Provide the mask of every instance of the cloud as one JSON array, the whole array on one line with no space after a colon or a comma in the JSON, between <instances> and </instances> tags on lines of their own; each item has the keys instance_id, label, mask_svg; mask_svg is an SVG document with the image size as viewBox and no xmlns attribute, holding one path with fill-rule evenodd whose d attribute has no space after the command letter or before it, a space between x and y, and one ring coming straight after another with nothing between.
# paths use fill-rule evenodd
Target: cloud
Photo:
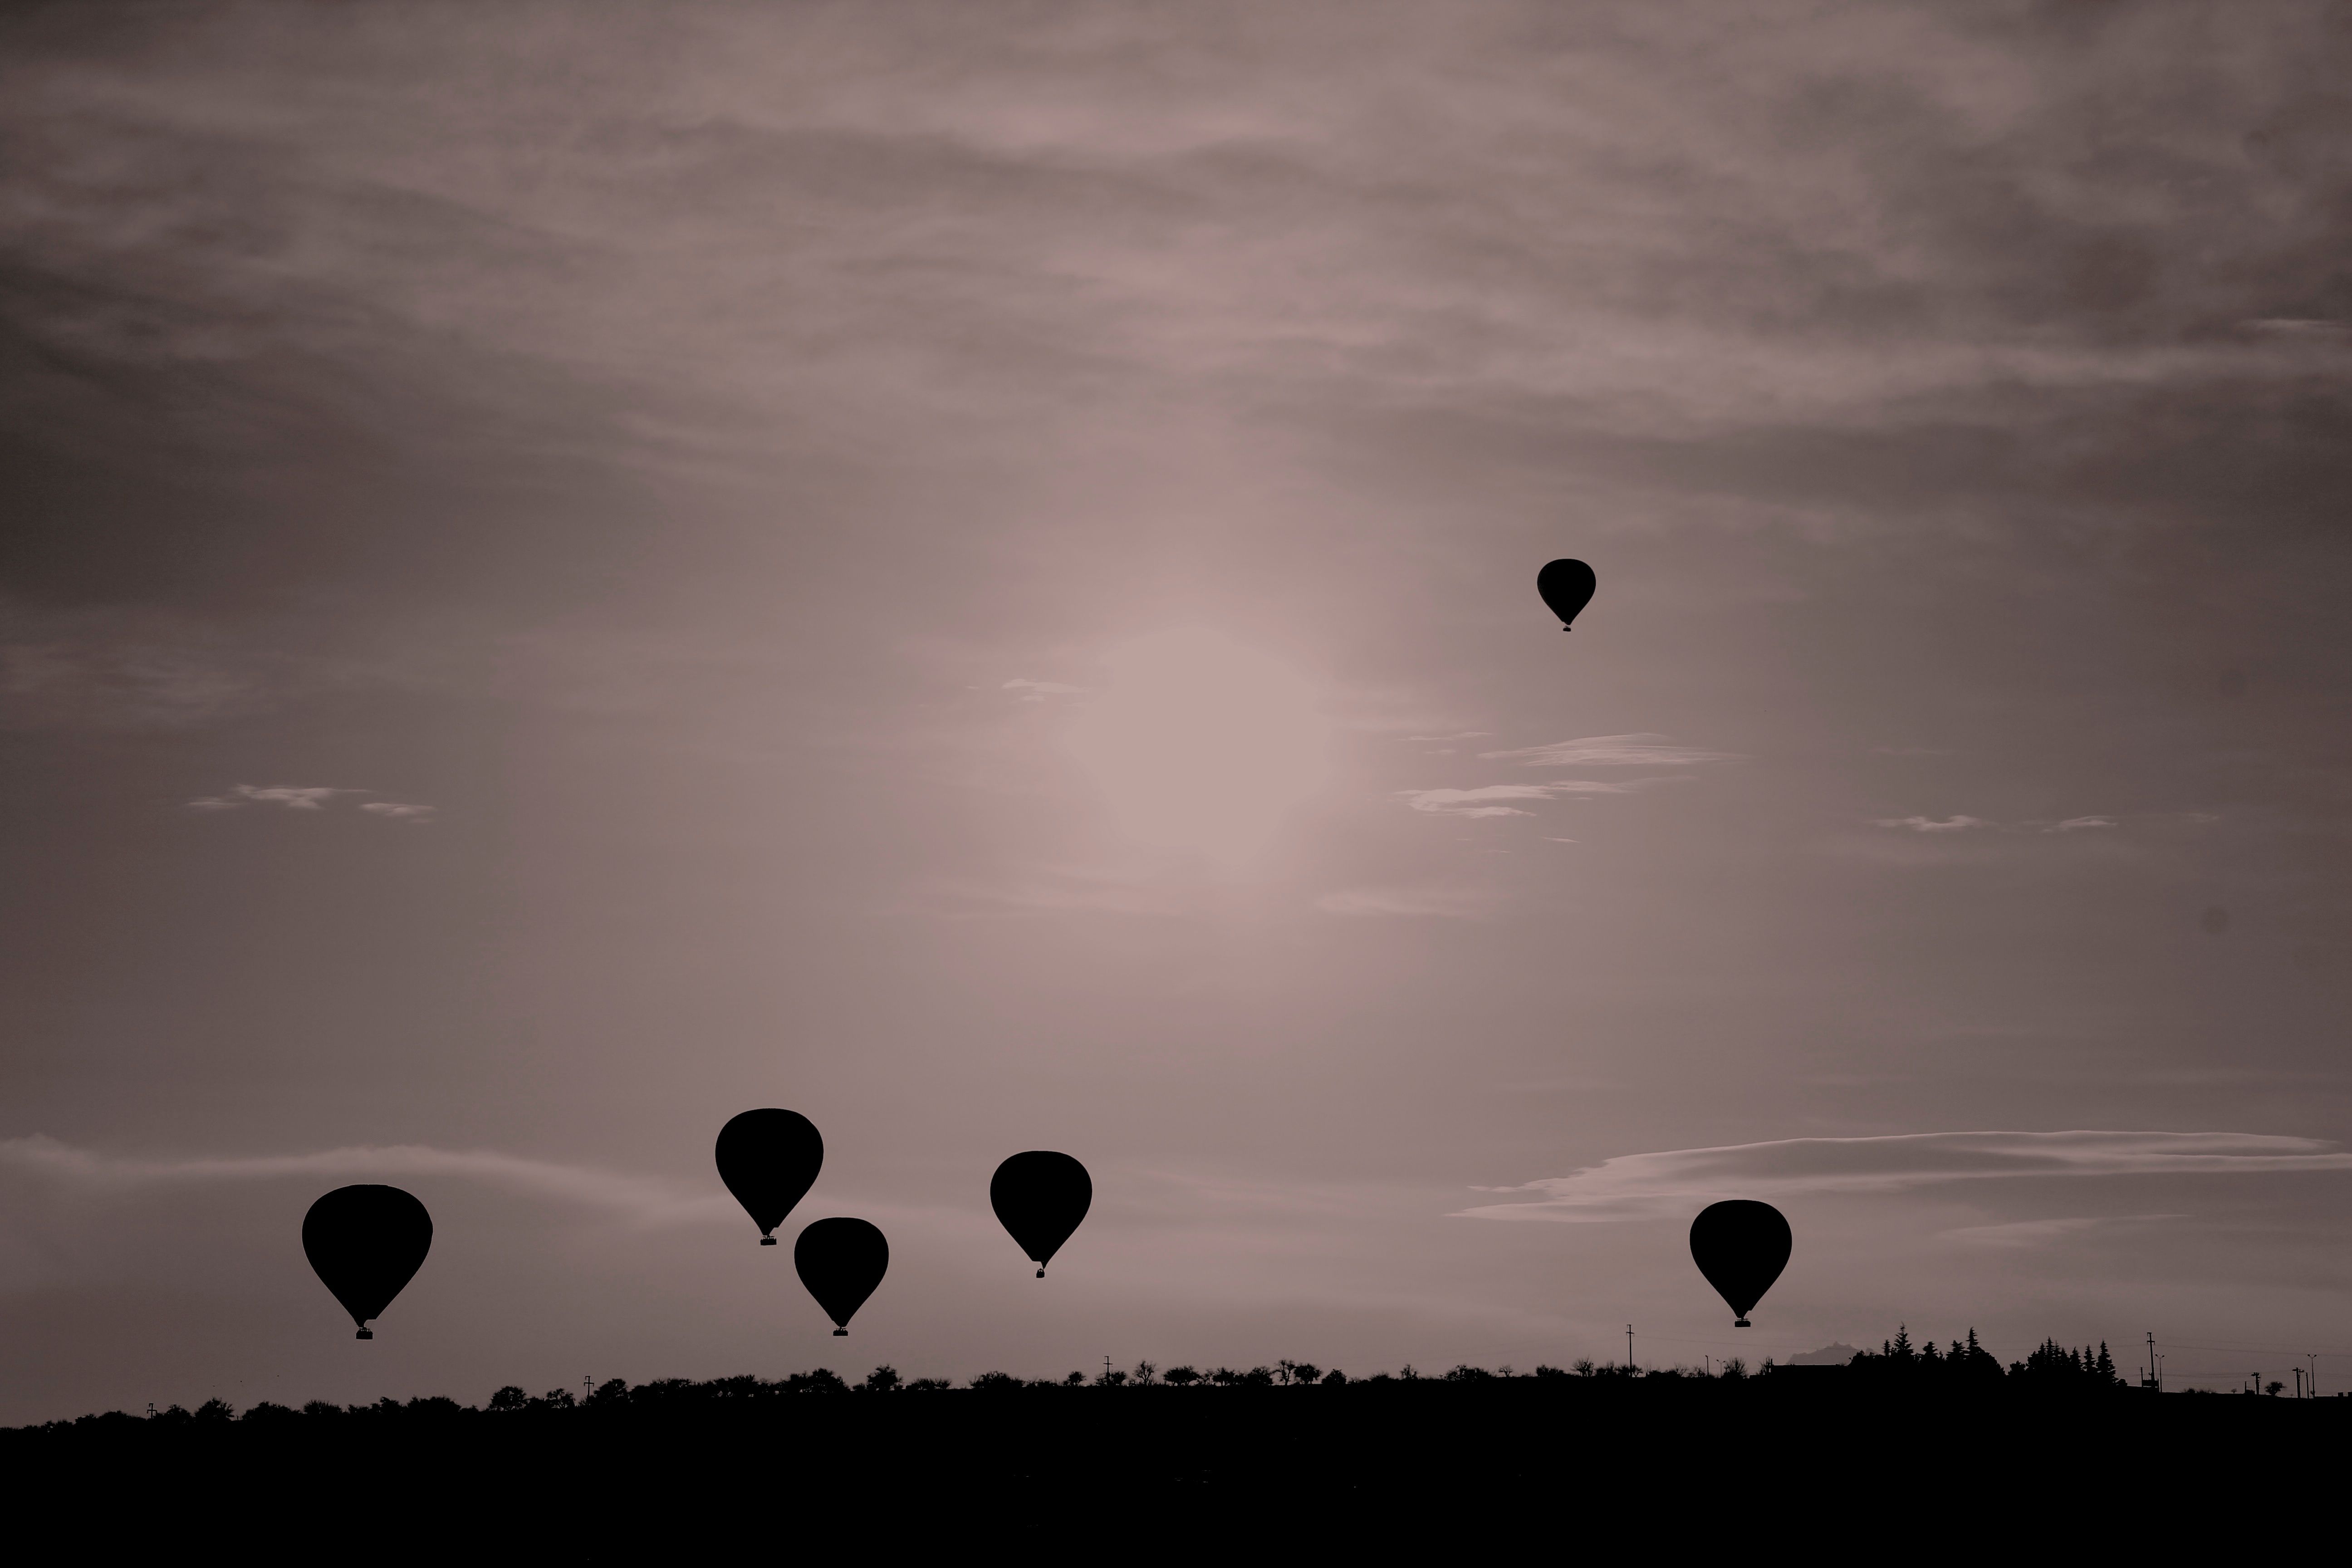
<instances>
[{"instance_id":1,"label":"cloud","mask_svg":"<svg viewBox=\"0 0 2352 1568\"><path fill-rule=\"evenodd\" d=\"M2118 826L2115 819L2102 816L2087 816L2061 821L2043 831L2063 833L2085 829L2113 828Z\"/></svg>"},{"instance_id":2,"label":"cloud","mask_svg":"<svg viewBox=\"0 0 2352 1568\"><path fill-rule=\"evenodd\" d=\"M1478 753L1483 761L1517 761L1528 766L1609 765L1616 766L1677 766L1739 759L1738 754L1716 752L1668 744L1669 737L1650 732L1622 735L1589 737L1535 747Z\"/></svg>"},{"instance_id":3,"label":"cloud","mask_svg":"<svg viewBox=\"0 0 2352 1568\"><path fill-rule=\"evenodd\" d=\"M1074 695L1085 691L1085 688L1067 684L1016 678L1003 682L1000 690L1024 690L1022 700L1028 702L1044 702L1048 697Z\"/></svg>"},{"instance_id":4,"label":"cloud","mask_svg":"<svg viewBox=\"0 0 2352 1568\"><path fill-rule=\"evenodd\" d=\"M1514 800L1548 800L1575 795L1634 794L1663 784L1690 781L1685 774L1617 782L1567 780L1539 784L1496 784L1465 790L1444 788L1394 792L1414 811L1464 817L1483 817L1534 815L1529 812L1496 803Z\"/></svg>"},{"instance_id":5,"label":"cloud","mask_svg":"<svg viewBox=\"0 0 2352 1568\"><path fill-rule=\"evenodd\" d=\"M1483 737L1492 733L1487 731L1465 731L1447 735L1417 735L1406 737L1409 742L1419 743L1435 743Z\"/></svg>"},{"instance_id":6,"label":"cloud","mask_svg":"<svg viewBox=\"0 0 2352 1568\"><path fill-rule=\"evenodd\" d=\"M1497 784L1465 790L1448 788L1399 791L1395 793L1414 811L1465 817L1484 817L1534 815L1529 812L1498 803L1516 800L1538 801L1581 794L1631 794L1636 785L1590 781L1563 781L1549 784Z\"/></svg>"},{"instance_id":7,"label":"cloud","mask_svg":"<svg viewBox=\"0 0 2352 1568\"><path fill-rule=\"evenodd\" d=\"M255 786L240 784L220 795L194 799L186 804L192 808L207 811L233 810L252 804L276 804L291 810L320 811L328 800L340 794L366 794L364 790L311 786Z\"/></svg>"},{"instance_id":8,"label":"cloud","mask_svg":"<svg viewBox=\"0 0 2352 1568\"><path fill-rule=\"evenodd\" d=\"M450 1151L422 1145L346 1147L308 1153L222 1159L147 1160L110 1156L37 1135L0 1140L0 1166L88 1192L120 1193L153 1185L316 1177L451 1176L527 1195L561 1198L644 1224L680 1223L724 1216L732 1206L730 1200L665 1180L613 1173L485 1151Z\"/></svg>"},{"instance_id":9,"label":"cloud","mask_svg":"<svg viewBox=\"0 0 2352 1568\"><path fill-rule=\"evenodd\" d=\"M362 811L394 819L406 820L421 825L428 820L436 814L436 808L428 805L383 802L368 802L360 805Z\"/></svg>"},{"instance_id":10,"label":"cloud","mask_svg":"<svg viewBox=\"0 0 2352 1568\"><path fill-rule=\"evenodd\" d=\"M1331 892L1316 900L1316 908L1328 914L1355 917L1423 917L1474 919L1484 913L1490 900L1482 893L1465 889L1362 889Z\"/></svg>"},{"instance_id":11,"label":"cloud","mask_svg":"<svg viewBox=\"0 0 2352 1568\"><path fill-rule=\"evenodd\" d=\"M1950 833L1994 826L1990 821L1964 815L1957 815L1947 820L1937 821L1919 816L1895 819L1873 819L1873 825L1877 826L1906 828L1922 833Z\"/></svg>"},{"instance_id":12,"label":"cloud","mask_svg":"<svg viewBox=\"0 0 2352 1568\"><path fill-rule=\"evenodd\" d=\"M2252 330L2264 333L2322 337L2352 334L2352 321L2324 318L2298 318L2274 317L2248 320L2244 324Z\"/></svg>"},{"instance_id":13,"label":"cloud","mask_svg":"<svg viewBox=\"0 0 2352 1568\"><path fill-rule=\"evenodd\" d=\"M1967 1245L2006 1249L2020 1249L2044 1246L2064 1239L2107 1222L2097 1216L2086 1217L2058 1217L1960 1227L1942 1232L1944 1238Z\"/></svg>"},{"instance_id":14,"label":"cloud","mask_svg":"<svg viewBox=\"0 0 2352 1568\"><path fill-rule=\"evenodd\" d=\"M2065 1131L2051 1132L1969 1131L1838 1139L1811 1138L1618 1156L1565 1176L1487 1192L1540 1192L1538 1200L1487 1205L1462 1211L1463 1217L1606 1223L1689 1212L1693 1206L1725 1197L1892 1192L1990 1178L2352 1172L2352 1154L2332 1142L2291 1136L2226 1132Z\"/></svg>"}]
</instances>

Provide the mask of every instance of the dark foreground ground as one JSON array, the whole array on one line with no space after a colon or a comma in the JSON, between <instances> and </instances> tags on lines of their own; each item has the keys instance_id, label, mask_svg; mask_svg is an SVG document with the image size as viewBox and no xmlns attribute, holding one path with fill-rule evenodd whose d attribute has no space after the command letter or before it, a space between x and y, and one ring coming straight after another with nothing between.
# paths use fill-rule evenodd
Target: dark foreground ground
<instances>
[{"instance_id":1,"label":"dark foreground ground","mask_svg":"<svg viewBox=\"0 0 2352 1568\"><path fill-rule=\"evenodd\" d=\"M101 1552L224 1550L272 1557L298 1551L357 1561L515 1554L615 1563L751 1541L764 1551L858 1554L922 1547L1044 1557L1213 1557L1341 1549L1380 1555L1569 1553L1872 1557L1973 1548L2035 1557L2046 1551L2324 1539L2340 1533L2336 1483L2352 1453L2352 1401L2118 1393L2073 1397L1894 1394L1759 1379L1666 1385L1585 1380L1361 1384L1341 1387L836 1393L478 1412L439 1402L268 1419L155 1421L122 1416L0 1433L14 1538L79 1542Z\"/></svg>"}]
</instances>

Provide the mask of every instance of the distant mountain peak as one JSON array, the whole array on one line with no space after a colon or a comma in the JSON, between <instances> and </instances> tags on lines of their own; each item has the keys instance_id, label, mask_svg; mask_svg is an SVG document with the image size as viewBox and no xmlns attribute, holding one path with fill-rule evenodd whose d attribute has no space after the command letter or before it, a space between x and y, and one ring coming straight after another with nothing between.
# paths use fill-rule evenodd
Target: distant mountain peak
<instances>
[{"instance_id":1,"label":"distant mountain peak","mask_svg":"<svg viewBox=\"0 0 2352 1568\"><path fill-rule=\"evenodd\" d=\"M1839 1342L1818 1350L1788 1357L1783 1364L1802 1366L1845 1365L1859 1352L1855 1347Z\"/></svg>"}]
</instances>

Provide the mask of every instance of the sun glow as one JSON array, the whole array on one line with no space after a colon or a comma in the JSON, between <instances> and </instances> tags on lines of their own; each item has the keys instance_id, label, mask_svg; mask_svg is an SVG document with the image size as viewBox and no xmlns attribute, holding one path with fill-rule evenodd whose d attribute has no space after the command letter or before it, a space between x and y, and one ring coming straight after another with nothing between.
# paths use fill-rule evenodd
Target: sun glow
<instances>
[{"instance_id":1,"label":"sun glow","mask_svg":"<svg viewBox=\"0 0 2352 1568\"><path fill-rule=\"evenodd\" d=\"M1328 778L1328 724L1316 712L1309 685L1295 669L1218 630L1185 628L1153 634L1115 648L1104 661L1111 679L1075 723L1069 741L1071 752L1100 786L1119 833L1142 847L1199 853L1223 868L1234 868L1262 853L1290 810Z\"/></svg>"}]
</instances>

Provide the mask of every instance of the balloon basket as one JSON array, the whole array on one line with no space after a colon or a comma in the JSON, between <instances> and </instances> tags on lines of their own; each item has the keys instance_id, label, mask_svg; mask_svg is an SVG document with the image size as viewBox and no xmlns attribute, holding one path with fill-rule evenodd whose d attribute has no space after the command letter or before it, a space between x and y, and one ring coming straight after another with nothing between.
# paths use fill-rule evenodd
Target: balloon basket
<instances>
[{"instance_id":1,"label":"balloon basket","mask_svg":"<svg viewBox=\"0 0 2352 1568\"><path fill-rule=\"evenodd\" d=\"M1736 1320L1735 1327L1745 1328L1751 1326L1749 1321L1743 1316Z\"/></svg>"},{"instance_id":2,"label":"balloon basket","mask_svg":"<svg viewBox=\"0 0 2352 1568\"><path fill-rule=\"evenodd\" d=\"M1045 1269L1041 1266L1036 1272L1035 1278L1042 1279L1045 1277Z\"/></svg>"},{"instance_id":3,"label":"balloon basket","mask_svg":"<svg viewBox=\"0 0 2352 1568\"><path fill-rule=\"evenodd\" d=\"M362 1328L356 1332L355 1339L362 1341L370 1341L374 1337L371 1329Z\"/></svg>"},{"instance_id":4,"label":"balloon basket","mask_svg":"<svg viewBox=\"0 0 2352 1568\"><path fill-rule=\"evenodd\" d=\"M847 1337L848 1331L845 1328L836 1328L833 1332L834 1337Z\"/></svg>"},{"instance_id":5,"label":"balloon basket","mask_svg":"<svg viewBox=\"0 0 2352 1568\"><path fill-rule=\"evenodd\" d=\"M761 1237L759 1245L765 1247L772 1247L778 1245L777 1240L772 1236Z\"/></svg>"}]
</instances>

